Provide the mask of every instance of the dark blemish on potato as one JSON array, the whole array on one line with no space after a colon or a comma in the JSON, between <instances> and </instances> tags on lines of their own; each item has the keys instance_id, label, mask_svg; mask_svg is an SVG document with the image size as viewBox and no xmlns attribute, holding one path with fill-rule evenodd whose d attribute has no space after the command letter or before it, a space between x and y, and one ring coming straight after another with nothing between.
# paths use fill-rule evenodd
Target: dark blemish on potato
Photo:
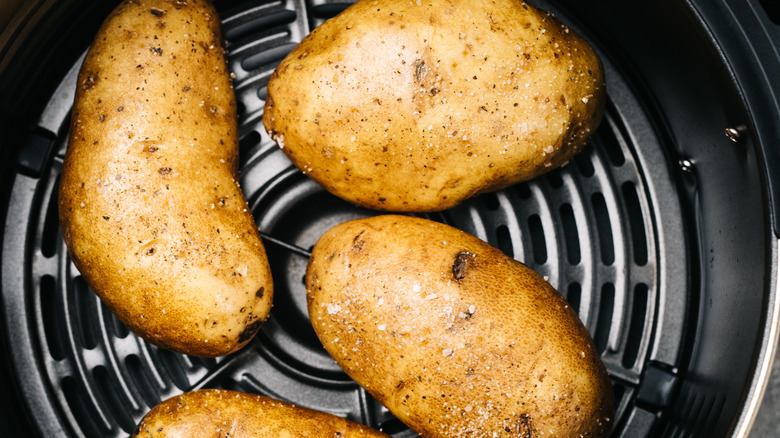
<instances>
[{"instance_id":1,"label":"dark blemish on potato","mask_svg":"<svg viewBox=\"0 0 780 438\"><path fill-rule=\"evenodd\" d=\"M82 85L82 90L88 90L94 87L96 84L98 80L98 75L95 73L90 72L86 77L83 82Z\"/></svg>"},{"instance_id":2,"label":"dark blemish on potato","mask_svg":"<svg viewBox=\"0 0 780 438\"><path fill-rule=\"evenodd\" d=\"M256 334L263 322L261 320L257 320L247 326L241 333L238 338L238 343L242 343L249 340Z\"/></svg>"},{"instance_id":3,"label":"dark blemish on potato","mask_svg":"<svg viewBox=\"0 0 780 438\"><path fill-rule=\"evenodd\" d=\"M159 169L158 172L161 175L165 175L169 174L172 170L172 168L168 167L163 167Z\"/></svg>"},{"instance_id":4,"label":"dark blemish on potato","mask_svg":"<svg viewBox=\"0 0 780 438\"><path fill-rule=\"evenodd\" d=\"M182 90L183 92L187 92L191 90L191 87L189 86L184 86Z\"/></svg>"},{"instance_id":5,"label":"dark blemish on potato","mask_svg":"<svg viewBox=\"0 0 780 438\"><path fill-rule=\"evenodd\" d=\"M452 266L452 272L454 279L459 281L465 277L467 267L469 262L477 256L467 251L460 251L456 256Z\"/></svg>"},{"instance_id":6,"label":"dark blemish on potato","mask_svg":"<svg viewBox=\"0 0 780 438\"><path fill-rule=\"evenodd\" d=\"M160 17L164 15L165 13L165 11L155 8L151 8L150 13L158 17Z\"/></svg>"},{"instance_id":7,"label":"dark blemish on potato","mask_svg":"<svg viewBox=\"0 0 780 438\"><path fill-rule=\"evenodd\" d=\"M258 291L256 293L256 297L262 299L264 295L264 287L260 287Z\"/></svg>"},{"instance_id":8,"label":"dark blemish on potato","mask_svg":"<svg viewBox=\"0 0 780 438\"><path fill-rule=\"evenodd\" d=\"M531 417L526 413L519 415L517 426L518 437L523 438L533 438L534 434L533 421Z\"/></svg>"},{"instance_id":9,"label":"dark blemish on potato","mask_svg":"<svg viewBox=\"0 0 780 438\"><path fill-rule=\"evenodd\" d=\"M117 108L117 112L120 112L124 110L124 106L120 106Z\"/></svg>"},{"instance_id":10,"label":"dark blemish on potato","mask_svg":"<svg viewBox=\"0 0 780 438\"><path fill-rule=\"evenodd\" d=\"M111 218L108 216L103 216L101 217L105 220L109 220Z\"/></svg>"},{"instance_id":11,"label":"dark blemish on potato","mask_svg":"<svg viewBox=\"0 0 780 438\"><path fill-rule=\"evenodd\" d=\"M150 51L155 55L158 56L162 56L163 49L159 47L150 47Z\"/></svg>"},{"instance_id":12,"label":"dark blemish on potato","mask_svg":"<svg viewBox=\"0 0 780 438\"><path fill-rule=\"evenodd\" d=\"M105 121L106 117L105 115L101 114L98 118L99 122L101 122L101 123Z\"/></svg>"},{"instance_id":13,"label":"dark blemish on potato","mask_svg":"<svg viewBox=\"0 0 780 438\"><path fill-rule=\"evenodd\" d=\"M415 73L415 78L417 82L421 84L424 80L424 79L428 72L428 68L423 60L418 59L414 61Z\"/></svg>"},{"instance_id":14,"label":"dark blemish on potato","mask_svg":"<svg viewBox=\"0 0 780 438\"><path fill-rule=\"evenodd\" d=\"M158 147L153 146L149 146L147 150L148 153L155 153L158 149Z\"/></svg>"},{"instance_id":15,"label":"dark blemish on potato","mask_svg":"<svg viewBox=\"0 0 780 438\"><path fill-rule=\"evenodd\" d=\"M365 231L361 231L353 240L353 244L352 249L356 252L360 252L363 248L365 244L365 241L359 238L363 235Z\"/></svg>"},{"instance_id":16,"label":"dark blemish on potato","mask_svg":"<svg viewBox=\"0 0 780 438\"><path fill-rule=\"evenodd\" d=\"M154 247L151 247L145 251L145 254L151 256L149 255L153 255L155 252L156 251Z\"/></svg>"},{"instance_id":17,"label":"dark blemish on potato","mask_svg":"<svg viewBox=\"0 0 780 438\"><path fill-rule=\"evenodd\" d=\"M429 91L430 96L434 96L438 94L440 91L440 89L433 87L435 88L431 88Z\"/></svg>"}]
</instances>

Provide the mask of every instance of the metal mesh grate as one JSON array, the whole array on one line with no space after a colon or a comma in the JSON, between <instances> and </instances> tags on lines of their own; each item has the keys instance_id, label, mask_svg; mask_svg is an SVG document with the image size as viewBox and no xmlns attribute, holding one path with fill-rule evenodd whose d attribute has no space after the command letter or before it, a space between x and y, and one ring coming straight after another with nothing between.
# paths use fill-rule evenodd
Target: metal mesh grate
<instances>
[{"instance_id":1,"label":"metal mesh grate","mask_svg":"<svg viewBox=\"0 0 780 438\"><path fill-rule=\"evenodd\" d=\"M57 224L56 191L67 136L65 130L78 59L41 117L41 137L56 139L40 175L17 175L11 197L5 240L3 287L6 300L19 304L5 307L12 329L9 338L32 343L32 353L14 358L17 364L30 363L29 393L38 392L47 403L42 414L70 435L126 436L150 407L169 396L199 387L221 387L259 393L343 416L382 429L398 437L415 436L342 372L321 346L308 321L303 277L309 249L326 229L345 220L377 214L334 197L293 167L264 131L261 121L267 81L275 66L310 29L343 8L344 4L299 0L216 4L221 10L239 107L241 184L266 241L276 289L273 313L253 343L233 356L217 359L198 359L163 351L133 336L92 293L69 260ZM617 431L625 436L641 436L648 431L665 400L643 395L643 380L647 369L659 370L660 381L674 384L686 303L686 272L664 268L664 259L686 266L680 211L672 185L669 166L642 107L608 57L602 53L610 94L604 121L589 146L568 165L535 180L475 198L456 208L424 217L451 224L485 240L541 273L568 298L593 336L615 384L618 406ZM21 147L38 147L35 137ZM29 221L10 220L18 216Z\"/></svg>"}]
</instances>

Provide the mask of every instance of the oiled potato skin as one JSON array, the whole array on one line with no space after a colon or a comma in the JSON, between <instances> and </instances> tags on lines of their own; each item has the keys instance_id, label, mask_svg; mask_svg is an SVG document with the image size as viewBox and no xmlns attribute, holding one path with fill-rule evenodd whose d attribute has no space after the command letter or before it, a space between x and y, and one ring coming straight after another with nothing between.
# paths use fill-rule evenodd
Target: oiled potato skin
<instances>
[{"instance_id":1,"label":"oiled potato skin","mask_svg":"<svg viewBox=\"0 0 780 438\"><path fill-rule=\"evenodd\" d=\"M272 295L270 267L255 223L236 179L238 142L235 99L223 49L219 18L211 5L203 0L139 0L122 2L105 20L84 60L78 79L68 143L59 189L59 219L70 256L88 284L131 330L150 342L171 350L198 356L221 356L239 349L251 339L270 310Z\"/></svg>"},{"instance_id":2,"label":"oiled potato skin","mask_svg":"<svg viewBox=\"0 0 780 438\"><path fill-rule=\"evenodd\" d=\"M162 402L153 408L140 422L133 437L140 438L206 437L256 438L331 437L336 438L389 437L381 432L334 415L300 407L259 395L219 389L205 389L185 393Z\"/></svg>"},{"instance_id":3,"label":"oiled potato skin","mask_svg":"<svg viewBox=\"0 0 780 438\"><path fill-rule=\"evenodd\" d=\"M613 388L589 334L563 297L536 273L477 238L449 226L423 219L394 215L387 215L341 223L324 234L314 247L307 273L308 310L314 328L325 348L352 379L358 382L400 419L424 437L605 437L610 429L613 412Z\"/></svg>"},{"instance_id":4,"label":"oiled potato skin","mask_svg":"<svg viewBox=\"0 0 780 438\"><path fill-rule=\"evenodd\" d=\"M361 0L314 30L281 63L270 78L263 122L270 135L299 168L334 194L360 205L387 211L434 211L449 208L476 194L497 189L532 178L565 163L584 146L601 119L606 93L601 63L594 51L584 40L553 17L527 3L514 0L421 0Z\"/></svg>"}]
</instances>

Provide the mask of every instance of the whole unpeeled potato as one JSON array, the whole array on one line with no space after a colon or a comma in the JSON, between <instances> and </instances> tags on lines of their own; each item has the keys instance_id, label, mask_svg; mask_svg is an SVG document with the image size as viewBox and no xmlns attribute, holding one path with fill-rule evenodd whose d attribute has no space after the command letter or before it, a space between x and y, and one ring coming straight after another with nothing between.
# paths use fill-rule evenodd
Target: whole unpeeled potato
<instances>
[{"instance_id":1,"label":"whole unpeeled potato","mask_svg":"<svg viewBox=\"0 0 780 438\"><path fill-rule=\"evenodd\" d=\"M205 389L185 393L162 402L150 410L140 422L133 436L135 438L198 437L263 438L323 437L343 438L375 437L380 438L389 436L378 431L334 415L301 407L255 394L250 394L229 390Z\"/></svg>"},{"instance_id":2,"label":"whole unpeeled potato","mask_svg":"<svg viewBox=\"0 0 780 438\"><path fill-rule=\"evenodd\" d=\"M197 356L221 356L243 347L254 335L270 311L272 296L271 275L263 244L236 177L238 148L236 105L223 47L219 16L206 0L128 0L120 4L103 23L87 54L79 74L70 128L70 135L59 187L59 215L63 236L71 258L90 287L131 330L153 344Z\"/></svg>"},{"instance_id":3,"label":"whole unpeeled potato","mask_svg":"<svg viewBox=\"0 0 780 438\"><path fill-rule=\"evenodd\" d=\"M405 216L387 215L345 222L327 231L315 245L306 274L309 314L314 328L324 346L344 371L406 424L424 437L599 437L608 435L614 413L612 384L590 336L568 302L538 274L478 238L438 222Z\"/></svg>"},{"instance_id":4,"label":"whole unpeeled potato","mask_svg":"<svg viewBox=\"0 0 780 438\"><path fill-rule=\"evenodd\" d=\"M389 211L431 211L447 209L478 193L491 191L535 177L570 160L584 145L601 120L605 99L605 84L600 60L586 41L556 19L528 3L515 0L416 0L361 0L314 30L282 61L269 80L263 122L270 135L297 166L332 193L362 206Z\"/></svg>"}]
</instances>

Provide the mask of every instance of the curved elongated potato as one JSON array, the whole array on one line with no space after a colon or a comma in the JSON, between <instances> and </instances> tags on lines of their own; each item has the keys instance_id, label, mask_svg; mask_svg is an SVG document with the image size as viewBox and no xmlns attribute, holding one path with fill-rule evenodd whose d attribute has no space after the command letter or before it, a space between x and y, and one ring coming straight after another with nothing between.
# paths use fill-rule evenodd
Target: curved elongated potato
<instances>
[{"instance_id":1,"label":"curved elongated potato","mask_svg":"<svg viewBox=\"0 0 780 438\"><path fill-rule=\"evenodd\" d=\"M425 437L606 437L614 414L612 384L591 338L565 299L538 274L481 240L449 226L419 218L389 215L349 221L333 227L320 238L313 250L306 276L309 314L314 328L325 348L349 376L366 389L403 422Z\"/></svg>"},{"instance_id":2,"label":"curved elongated potato","mask_svg":"<svg viewBox=\"0 0 780 438\"><path fill-rule=\"evenodd\" d=\"M271 136L298 167L335 195L370 208L392 211L431 211L447 209L476 194L494 190L535 177L570 160L584 145L601 120L605 98L605 86L601 63L593 49L583 39L553 17L527 3L515 0L422 0L361 0L314 30L278 66L269 81L263 124Z\"/></svg>"},{"instance_id":3,"label":"curved elongated potato","mask_svg":"<svg viewBox=\"0 0 780 438\"><path fill-rule=\"evenodd\" d=\"M219 16L208 2L202 0L140 0L123 2L105 20L88 52L79 73L68 144L59 189L59 212L62 231L70 256L89 286L131 330L150 342L172 350L198 356L222 356L240 348L252 338L270 310L272 295L271 272L257 228L236 179L238 146L236 105L222 44Z\"/></svg>"},{"instance_id":4,"label":"curved elongated potato","mask_svg":"<svg viewBox=\"0 0 780 438\"><path fill-rule=\"evenodd\" d=\"M198 437L266 438L319 437L348 438L371 437L389 437L373 429L334 415L301 407L258 395L228 390L206 389L186 393L166 400L154 407L140 422L133 436L135 438Z\"/></svg>"}]
</instances>

